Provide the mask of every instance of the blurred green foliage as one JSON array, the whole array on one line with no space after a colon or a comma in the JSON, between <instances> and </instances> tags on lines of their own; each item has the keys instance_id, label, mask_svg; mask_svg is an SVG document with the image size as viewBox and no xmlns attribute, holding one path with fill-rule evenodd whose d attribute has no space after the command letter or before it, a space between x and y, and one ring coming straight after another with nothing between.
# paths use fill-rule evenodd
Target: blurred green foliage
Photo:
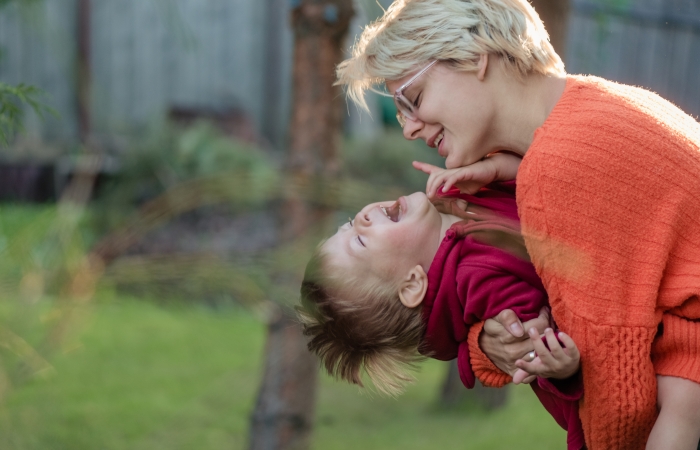
<instances>
[{"instance_id":1,"label":"blurred green foliage","mask_svg":"<svg viewBox=\"0 0 700 450\"><path fill-rule=\"evenodd\" d=\"M43 102L42 98L46 94L35 86L20 84L14 86L0 81L0 145L5 146L8 144L15 132L22 130L22 121L24 114L24 105L29 106L40 118L47 112L57 116L57 113Z\"/></svg>"},{"instance_id":2,"label":"blurred green foliage","mask_svg":"<svg viewBox=\"0 0 700 450\"><path fill-rule=\"evenodd\" d=\"M347 178L362 181L380 189L390 187L402 189L402 195L425 190L427 175L413 168L411 162L417 160L427 162L437 166L444 167L444 162L434 149L428 148L423 141L408 141L403 137L401 129L389 128L372 140L355 139L345 141L342 150L342 161L343 173Z\"/></svg>"},{"instance_id":3,"label":"blurred green foliage","mask_svg":"<svg viewBox=\"0 0 700 450\"><path fill-rule=\"evenodd\" d=\"M14 86L0 81L0 146L6 146L15 133L22 130L22 121L24 114L24 109L25 105L31 108L35 113L41 117L47 112L57 116L56 111L46 105L41 98L45 96L44 92L36 87L22 83ZM28 6L37 3L42 0L0 0L0 10L9 5L13 4L21 6ZM2 53L0 50L0 58L2 58Z\"/></svg>"},{"instance_id":4,"label":"blurred green foliage","mask_svg":"<svg viewBox=\"0 0 700 450\"><path fill-rule=\"evenodd\" d=\"M121 166L116 174L109 178L93 205L96 230L101 233L107 233L133 216L143 204L184 183L199 179L204 182L215 177L233 180L245 180L247 184L231 190L228 195L230 205L239 209L260 206L268 200L264 186L273 183L279 172L270 156L254 146L223 135L210 124L204 121L182 130L169 125L140 142L136 142L119 155Z\"/></svg>"},{"instance_id":5,"label":"blurred green foliage","mask_svg":"<svg viewBox=\"0 0 700 450\"><path fill-rule=\"evenodd\" d=\"M79 278L84 274L86 256L93 237L85 226L83 209L69 203L55 207L23 206L3 205L0 209L0 296L3 300L0 304L0 401L11 385L19 385L37 376L45 376L53 371L50 361L52 355L71 339L73 328L79 321L75 314L80 308L85 299L81 294L87 280Z\"/></svg>"}]
</instances>

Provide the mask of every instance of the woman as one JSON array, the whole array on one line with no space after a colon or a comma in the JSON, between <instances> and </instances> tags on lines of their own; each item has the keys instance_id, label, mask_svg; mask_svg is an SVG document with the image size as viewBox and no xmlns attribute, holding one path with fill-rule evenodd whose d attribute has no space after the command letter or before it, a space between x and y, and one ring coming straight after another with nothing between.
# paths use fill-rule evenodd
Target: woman
<instances>
[{"instance_id":1,"label":"woman","mask_svg":"<svg viewBox=\"0 0 700 450\"><path fill-rule=\"evenodd\" d=\"M592 77L568 76L536 13L525 0L397 0L379 21L367 27L353 50L353 56L338 67L338 83L347 86L349 97L364 106L364 92L381 82L393 93L406 139L422 139L446 159L447 171L418 163L416 167L431 173L431 180L466 179L481 174L495 152L507 151L524 157L517 174L518 208L528 250L550 297L553 318L575 341L581 352L584 398L579 408L589 449L644 448L649 437L649 448L673 448L672 437L650 432L657 416L656 375L661 393L670 379L694 390L700 382L700 251L700 126L689 116L656 95L643 90ZM528 341L508 345L504 330L492 321L484 334L481 326L472 328L469 338L473 364L481 380L492 385L502 384L509 378L492 364L482 351L510 374L514 373L513 348L522 356L533 348ZM501 324L519 326L506 312L500 316ZM488 170L482 183L499 174ZM521 360L517 367L533 369ZM437 188L429 182L429 195Z\"/></svg>"}]
</instances>

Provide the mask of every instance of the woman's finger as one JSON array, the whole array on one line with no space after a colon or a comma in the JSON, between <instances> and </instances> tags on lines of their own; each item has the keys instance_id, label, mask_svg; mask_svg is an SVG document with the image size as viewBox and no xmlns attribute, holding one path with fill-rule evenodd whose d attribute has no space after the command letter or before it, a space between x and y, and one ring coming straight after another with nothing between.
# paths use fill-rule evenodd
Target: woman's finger
<instances>
[{"instance_id":1,"label":"woman's finger","mask_svg":"<svg viewBox=\"0 0 700 450\"><path fill-rule=\"evenodd\" d=\"M530 374L525 371L521 369L517 369L513 376L513 383L517 385L518 384L523 383L526 378L530 377Z\"/></svg>"},{"instance_id":2,"label":"woman's finger","mask_svg":"<svg viewBox=\"0 0 700 450\"><path fill-rule=\"evenodd\" d=\"M548 309L545 307L541 308L539 316L522 324L524 330L528 330L531 328L536 328L540 334L544 333L545 329L550 326L549 322L550 318Z\"/></svg>"},{"instance_id":3,"label":"woman's finger","mask_svg":"<svg viewBox=\"0 0 700 450\"><path fill-rule=\"evenodd\" d=\"M523 325L513 310L509 309L505 309L492 319L497 322L499 325L507 330L513 337L520 338L522 337L527 338L525 335ZM485 327L488 323L488 320Z\"/></svg>"},{"instance_id":4,"label":"woman's finger","mask_svg":"<svg viewBox=\"0 0 700 450\"><path fill-rule=\"evenodd\" d=\"M529 384L536 380L537 378L537 376L535 375L530 375L521 382L524 384Z\"/></svg>"}]
</instances>

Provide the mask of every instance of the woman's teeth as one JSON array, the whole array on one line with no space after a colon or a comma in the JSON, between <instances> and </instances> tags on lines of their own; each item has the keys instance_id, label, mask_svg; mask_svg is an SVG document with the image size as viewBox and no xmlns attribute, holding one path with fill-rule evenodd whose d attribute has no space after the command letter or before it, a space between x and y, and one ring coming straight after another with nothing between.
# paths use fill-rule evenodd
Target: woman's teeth
<instances>
[{"instance_id":1,"label":"woman's teeth","mask_svg":"<svg viewBox=\"0 0 700 450\"><path fill-rule=\"evenodd\" d=\"M444 137L444 131L440 133L435 140L434 144L436 148L439 147L440 144Z\"/></svg>"}]
</instances>

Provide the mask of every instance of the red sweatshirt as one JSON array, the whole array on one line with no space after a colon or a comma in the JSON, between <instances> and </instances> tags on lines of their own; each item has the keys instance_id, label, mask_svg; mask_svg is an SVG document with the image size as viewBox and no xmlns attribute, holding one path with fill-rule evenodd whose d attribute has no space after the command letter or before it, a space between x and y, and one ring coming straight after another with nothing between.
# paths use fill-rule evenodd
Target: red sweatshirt
<instances>
[{"instance_id":1,"label":"red sweatshirt","mask_svg":"<svg viewBox=\"0 0 700 450\"><path fill-rule=\"evenodd\" d=\"M421 352L440 361L457 359L460 376L464 385L470 389L475 385L475 377L470 362L467 338L470 325L494 316L504 309L512 309L524 321L536 318L541 308L547 304L547 294L524 250L517 214L514 192L514 182L490 185L491 189L484 189L475 196L459 195L464 200L490 209L494 214L474 216L476 220L467 220L454 224L447 232L428 271L428 289L423 304L423 316L427 327ZM556 384L541 378L530 384L541 402L560 425L568 431L568 450L580 450L584 445L582 428L578 415L578 401L582 392L579 376Z\"/></svg>"}]
</instances>

